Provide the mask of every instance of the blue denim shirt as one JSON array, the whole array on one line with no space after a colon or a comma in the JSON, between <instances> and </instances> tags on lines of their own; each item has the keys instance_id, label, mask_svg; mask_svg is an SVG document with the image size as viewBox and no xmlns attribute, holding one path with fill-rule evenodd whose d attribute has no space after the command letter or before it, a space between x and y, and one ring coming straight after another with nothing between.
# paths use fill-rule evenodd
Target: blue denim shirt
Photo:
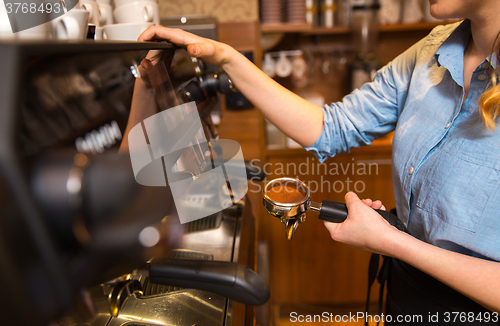
<instances>
[{"instance_id":1,"label":"blue denim shirt","mask_svg":"<svg viewBox=\"0 0 500 326\"><path fill-rule=\"evenodd\" d=\"M478 112L478 99L490 83L490 70L497 67L497 56L493 55L476 68L472 76L468 97L464 100L463 77L464 51L471 37L469 20L437 27L426 37L417 43L380 70L372 82L346 96L342 101L324 107L324 127L321 135L313 146L307 149L313 151L320 161L341 152L347 152L352 148L370 144L374 140L394 130L392 172L398 216L405 222L415 237L440 247L474 256L500 261L500 132L486 131Z\"/></svg>"}]
</instances>

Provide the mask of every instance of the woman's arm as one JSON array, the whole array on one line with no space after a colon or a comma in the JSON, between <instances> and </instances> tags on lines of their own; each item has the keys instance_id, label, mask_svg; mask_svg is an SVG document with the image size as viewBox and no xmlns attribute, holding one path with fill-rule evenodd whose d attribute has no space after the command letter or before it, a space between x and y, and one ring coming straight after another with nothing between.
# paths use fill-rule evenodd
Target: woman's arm
<instances>
[{"instance_id":1,"label":"woman's arm","mask_svg":"<svg viewBox=\"0 0 500 326\"><path fill-rule=\"evenodd\" d=\"M139 76L135 81L130 113L124 133L123 140L120 145L119 153L127 153L129 149L128 144L128 135L130 131L136 124L141 123L145 119L150 117L158 112L158 108L155 96L154 91L148 84L147 80ZM143 68L141 71L145 71Z\"/></svg>"},{"instance_id":2,"label":"woman's arm","mask_svg":"<svg viewBox=\"0 0 500 326\"><path fill-rule=\"evenodd\" d=\"M428 274L487 308L493 311L500 312L500 263L473 257L457 253L428 244L394 228L378 214L367 206L353 193L348 193L345 198L349 213L348 217L343 223L337 224L325 222L325 225L333 239L357 248L397 258Z\"/></svg>"},{"instance_id":3,"label":"woman's arm","mask_svg":"<svg viewBox=\"0 0 500 326\"><path fill-rule=\"evenodd\" d=\"M162 27L151 26L137 40L142 41L166 40L181 46L186 46L190 55L202 59L209 64L221 67L228 75L234 84L250 102L262 112L264 116L286 134L304 147L313 145L320 135L323 129L323 113L321 108L309 102L285 88L264 73L244 56L229 45L200 37L181 30Z\"/></svg>"}]
</instances>

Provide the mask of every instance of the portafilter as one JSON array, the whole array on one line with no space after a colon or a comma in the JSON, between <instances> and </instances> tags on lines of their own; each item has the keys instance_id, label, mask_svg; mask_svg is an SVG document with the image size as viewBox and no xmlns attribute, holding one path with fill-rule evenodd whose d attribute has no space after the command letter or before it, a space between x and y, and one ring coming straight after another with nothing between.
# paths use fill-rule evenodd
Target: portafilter
<instances>
[{"instance_id":1,"label":"portafilter","mask_svg":"<svg viewBox=\"0 0 500 326\"><path fill-rule=\"evenodd\" d=\"M342 203L324 200L320 203L311 201L311 192L308 186L303 182L297 179L284 177L271 180L265 186L263 192L263 204L268 213L280 219L281 222L285 224L285 235L288 240L291 240L298 226L305 220L307 211L311 211L318 214L319 219L335 223L341 223L347 218L348 212L346 205ZM382 210L374 210L399 230L408 233L407 229L403 222L395 215L389 212Z\"/></svg>"}]
</instances>

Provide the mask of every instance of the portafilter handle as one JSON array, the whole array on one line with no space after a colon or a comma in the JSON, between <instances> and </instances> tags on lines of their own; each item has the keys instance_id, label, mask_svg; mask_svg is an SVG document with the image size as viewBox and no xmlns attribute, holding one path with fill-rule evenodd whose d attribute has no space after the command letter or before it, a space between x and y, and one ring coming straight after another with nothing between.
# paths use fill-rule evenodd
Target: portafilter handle
<instances>
[{"instance_id":1,"label":"portafilter handle","mask_svg":"<svg viewBox=\"0 0 500 326\"><path fill-rule=\"evenodd\" d=\"M325 200L324 199L320 205L316 203L312 202L310 206L310 211L314 211L319 213L319 219L335 223L340 223L344 221L347 217L348 213L347 206L343 203L336 202ZM399 230L404 232L409 233L409 232L404 223L395 215L387 211L383 210L375 209L375 211L391 224Z\"/></svg>"}]
</instances>

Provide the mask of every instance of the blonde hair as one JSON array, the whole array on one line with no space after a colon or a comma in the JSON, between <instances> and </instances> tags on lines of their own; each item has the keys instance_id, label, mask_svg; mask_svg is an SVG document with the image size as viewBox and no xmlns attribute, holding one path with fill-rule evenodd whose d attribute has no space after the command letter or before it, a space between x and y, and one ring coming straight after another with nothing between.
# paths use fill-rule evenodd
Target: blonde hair
<instances>
[{"instance_id":1,"label":"blonde hair","mask_svg":"<svg viewBox=\"0 0 500 326\"><path fill-rule=\"evenodd\" d=\"M491 87L484 92L479 99L479 111L485 125L486 129L494 131L497 129L496 119L500 116L500 94L499 71L500 67L497 67L497 69L493 69L491 79ZM497 65L500 58L500 46L497 46ZM498 40L498 34L497 37Z\"/></svg>"}]
</instances>

